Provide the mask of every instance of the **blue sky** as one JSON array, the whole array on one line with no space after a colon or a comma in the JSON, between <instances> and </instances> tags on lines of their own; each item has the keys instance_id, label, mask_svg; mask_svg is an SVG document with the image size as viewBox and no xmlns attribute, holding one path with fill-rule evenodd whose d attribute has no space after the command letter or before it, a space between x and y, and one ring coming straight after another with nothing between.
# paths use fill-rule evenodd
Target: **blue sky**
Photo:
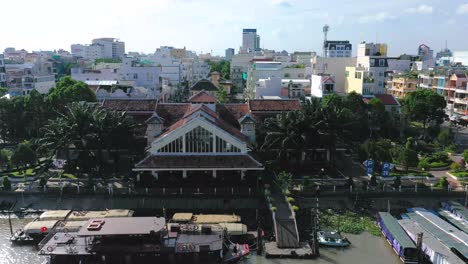
<instances>
[{"instance_id":1,"label":"blue sky","mask_svg":"<svg viewBox=\"0 0 468 264\"><path fill-rule=\"evenodd\" d=\"M180 47L186 47L199 53L212 51L216 54L223 54L226 48L231 47L237 50L241 44L242 28L257 28L261 38L261 47L271 49L293 51L319 51L323 39L322 28L324 24L330 24L329 40L350 40L355 47L361 41L373 42L377 41L389 44L389 54L416 53L418 44L425 43L437 51L443 48L447 39L451 50L468 50L468 0L391 0L387 1L369 0L216 0L81 0L76 1L50 0L18 0L14 1L2 1L2 19L4 23L0 31L0 50L10 46L32 50L50 50L62 48L69 50L72 43L89 43L93 37L115 37L125 41L127 51L152 52L161 45Z\"/></svg>"}]
</instances>

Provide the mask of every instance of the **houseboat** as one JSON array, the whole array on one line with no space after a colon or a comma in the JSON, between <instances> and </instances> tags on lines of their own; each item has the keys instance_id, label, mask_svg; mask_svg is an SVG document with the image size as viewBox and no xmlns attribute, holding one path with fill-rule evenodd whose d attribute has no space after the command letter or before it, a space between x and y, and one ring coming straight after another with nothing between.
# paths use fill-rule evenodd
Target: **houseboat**
<instances>
[{"instance_id":1,"label":"houseboat","mask_svg":"<svg viewBox=\"0 0 468 264\"><path fill-rule=\"evenodd\" d=\"M390 213L384 212L378 212L378 224L380 228L382 233L388 242L399 257L403 263L418 263L418 258L416 246L412 239L407 235L398 222Z\"/></svg>"},{"instance_id":2,"label":"houseboat","mask_svg":"<svg viewBox=\"0 0 468 264\"><path fill-rule=\"evenodd\" d=\"M457 202L453 201L445 201L447 202L442 202L442 206L443 208L451 213L462 221L464 221L468 223L468 209L466 208L461 204Z\"/></svg>"},{"instance_id":3,"label":"houseboat","mask_svg":"<svg viewBox=\"0 0 468 264\"><path fill-rule=\"evenodd\" d=\"M166 224L165 218L147 217L119 217L115 218L94 218L89 220L75 232L66 232L62 229L55 233L51 233L41 241L39 254L49 256L52 264L92 263L96 261L100 263L148 263L156 261L161 258L166 258L175 262L188 262L192 260L203 260L202 263L217 262L234 263L250 253L249 248L244 245L234 245L227 243L223 231L214 230L208 225L199 226L186 224Z\"/></svg>"},{"instance_id":4,"label":"houseboat","mask_svg":"<svg viewBox=\"0 0 468 264\"><path fill-rule=\"evenodd\" d=\"M83 211L61 210L53 210L44 212L38 217L29 223L22 229L17 230L10 238L11 242L19 244L33 244L37 243L60 223L60 225L68 225L68 229L80 224L84 224L86 220L99 217L103 218L120 217L131 217L135 213L131 210L123 209L111 209L113 210L97 211Z\"/></svg>"},{"instance_id":5,"label":"houseboat","mask_svg":"<svg viewBox=\"0 0 468 264\"><path fill-rule=\"evenodd\" d=\"M319 231L318 234L318 241L319 245L329 247L347 247L351 244L350 243L347 238L341 236L338 232L332 231Z\"/></svg>"}]
</instances>

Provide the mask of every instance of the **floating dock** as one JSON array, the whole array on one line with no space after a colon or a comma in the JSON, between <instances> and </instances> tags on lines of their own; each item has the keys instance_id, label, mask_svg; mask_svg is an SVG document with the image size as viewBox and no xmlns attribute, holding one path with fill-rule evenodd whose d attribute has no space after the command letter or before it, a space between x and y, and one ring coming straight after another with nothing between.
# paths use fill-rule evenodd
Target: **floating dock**
<instances>
[{"instance_id":1,"label":"floating dock","mask_svg":"<svg viewBox=\"0 0 468 264\"><path fill-rule=\"evenodd\" d=\"M299 245L302 247L296 248L278 248L276 242L268 242L266 243L265 244L265 257L268 258L289 258L306 259L310 259L315 257L312 252L312 250L308 243L304 242Z\"/></svg>"},{"instance_id":2,"label":"floating dock","mask_svg":"<svg viewBox=\"0 0 468 264\"><path fill-rule=\"evenodd\" d=\"M423 233L422 246L422 250L428 257L431 262L435 264L465 264L465 262L456 255L448 248L443 244L435 237L422 228L414 221L410 219L403 219L398 221L401 226L412 239L415 243L417 240L417 236L419 233Z\"/></svg>"},{"instance_id":3,"label":"floating dock","mask_svg":"<svg viewBox=\"0 0 468 264\"><path fill-rule=\"evenodd\" d=\"M424 230L424 234L429 234L435 237L443 244L453 252L461 259L466 262L468 262L468 234L467 234L453 226L439 217L433 213L425 209L421 208L415 208L411 212L407 214L411 220L415 222Z\"/></svg>"},{"instance_id":4,"label":"floating dock","mask_svg":"<svg viewBox=\"0 0 468 264\"><path fill-rule=\"evenodd\" d=\"M455 215L455 216L468 223L468 208L467 210L464 206L457 202L453 201L445 201L447 202L442 202L442 207L446 210Z\"/></svg>"},{"instance_id":5,"label":"floating dock","mask_svg":"<svg viewBox=\"0 0 468 264\"><path fill-rule=\"evenodd\" d=\"M378 224L384 236L388 242L392 247L404 264L405 263L418 263L418 259L416 246L412 239L407 235L398 222L390 213L384 212L378 212Z\"/></svg>"}]
</instances>

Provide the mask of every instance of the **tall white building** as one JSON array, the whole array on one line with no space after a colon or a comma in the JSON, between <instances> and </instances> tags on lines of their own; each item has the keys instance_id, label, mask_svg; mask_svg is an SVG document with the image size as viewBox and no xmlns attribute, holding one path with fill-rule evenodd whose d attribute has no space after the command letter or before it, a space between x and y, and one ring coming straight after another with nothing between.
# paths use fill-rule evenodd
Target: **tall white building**
<instances>
[{"instance_id":1,"label":"tall white building","mask_svg":"<svg viewBox=\"0 0 468 264\"><path fill-rule=\"evenodd\" d=\"M418 54L421 58L422 61L433 60L434 58L434 51L428 46L424 44L421 44L418 48Z\"/></svg>"},{"instance_id":2,"label":"tall white building","mask_svg":"<svg viewBox=\"0 0 468 264\"><path fill-rule=\"evenodd\" d=\"M80 57L91 60L102 58L115 59L123 59L125 56L125 43L113 38L100 38L98 39L93 39L91 45L75 44L71 44L71 52L73 56Z\"/></svg>"},{"instance_id":3,"label":"tall white building","mask_svg":"<svg viewBox=\"0 0 468 264\"><path fill-rule=\"evenodd\" d=\"M251 99L255 98L255 87L260 79L267 79L271 77L277 77L282 78L282 62L264 61L253 61L250 66L248 72L247 86L246 97Z\"/></svg>"},{"instance_id":4,"label":"tall white building","mask_svg":"<svg viewBox=\"0 0 468 264\"><path fill-rule=\"evenodd\" d=\"M242 42L242 46L240 52L241 53L248 53L260 50L260 37L257 33L257 29L243 29Z\"/></svg>"}]
</instances>

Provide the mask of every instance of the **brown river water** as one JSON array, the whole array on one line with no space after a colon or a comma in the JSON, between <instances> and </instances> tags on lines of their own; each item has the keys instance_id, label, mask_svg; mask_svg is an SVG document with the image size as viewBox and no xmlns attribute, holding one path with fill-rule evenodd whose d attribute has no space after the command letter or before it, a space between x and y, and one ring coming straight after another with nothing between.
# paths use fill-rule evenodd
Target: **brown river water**
<instances>
[{"instance_id":1,"label":"brown river water","mask_svg":"<svg viewBox=\"0 0 468 264\"><path fill-rule=\"evenodd\" d=\"M367 233L359 235L347 235L348 239L352 242L352 246L346 249L320 249L321 257L316 259L310 260L280 259L268 259L258 256L254 253L247 259L243 260L240 264L305 264L307 263L314 264L397 264L402 263L385 240L381 237L377 237ZM8 239L10 235L10 230L7 217L0 218L0 264L38 264L47 263L47 258L37 255L37 252L30 246L13 246ZM22 219L12 218L13 230L23 227L33 219L28 217Z\"/></svg>"}]
</instances>

